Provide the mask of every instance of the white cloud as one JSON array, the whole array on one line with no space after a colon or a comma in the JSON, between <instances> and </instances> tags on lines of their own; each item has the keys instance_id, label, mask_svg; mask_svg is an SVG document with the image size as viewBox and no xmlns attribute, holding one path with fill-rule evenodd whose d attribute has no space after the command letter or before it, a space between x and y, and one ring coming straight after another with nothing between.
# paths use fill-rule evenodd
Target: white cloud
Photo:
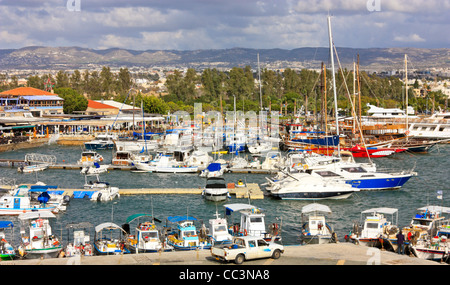
<instances>
[{"instance_id":1,"label":"white cloud","mask_svg":"<svg viewBox=\"0 0 450 285\"><path fill-rule=\"evenodd\" d=\"M450 8L450 0L380 0L381 12L368 12L367 7L368 0L219 0L169 0L165 1L151 0L141 0L125 1L113 0L81 1L81 12L71 12L66 9L66 0L49 0L40 5L31 0L0 0L0 37L4 38L0 43L0 48L19 48L29 44L50 45L72 45L99 48L119 47L133 49L199 49L240 47L257 48L277 48L292 49L304 46L328 46L327 24L326 15L332 14L333 34L336 46L357 47L389 47L407 44L412 47L450 47L450 38L441 36L450 29L450 23L447 18Z\"/></svg>"},{"instance_id":2,"label":"white cloud","mask_svg":"<svg viewBox=\"0 0 450 285\"><path fill-rule=\"evenodd\" d=\"M402 42L407 43L425 42L425 39L424 39L417 34L411 34L407 36L396 36L394 37L394 41Z\"/></svg>"}]
</instances>

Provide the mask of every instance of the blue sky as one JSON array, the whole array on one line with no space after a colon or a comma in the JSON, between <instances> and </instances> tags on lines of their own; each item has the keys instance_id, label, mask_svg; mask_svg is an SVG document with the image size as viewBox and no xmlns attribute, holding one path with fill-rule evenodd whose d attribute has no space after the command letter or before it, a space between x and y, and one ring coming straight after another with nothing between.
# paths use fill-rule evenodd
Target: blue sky
<instances>
[{"instance_id":1,"label":"blue sky","mask_svg":"<svg viewBox=\"0 0 450 285\"><path fill-rule=\"evenodd\" d=\"M332 14L333 33L335 45L342 47L365 48L377 47L381 48L396 47L450 48L450 20L450 0L262 0L134 0L129 1L109 0L0 0L0 49L17 48L34 45L45 46L77 46L96 49L112 48L116 47L137 50L171 50L220 49L237 47L261 49L275 48L288 49L303 47L328 47L327 16ZM79 3L79 12L74 8Z\"/></svg>"}]
</instances>

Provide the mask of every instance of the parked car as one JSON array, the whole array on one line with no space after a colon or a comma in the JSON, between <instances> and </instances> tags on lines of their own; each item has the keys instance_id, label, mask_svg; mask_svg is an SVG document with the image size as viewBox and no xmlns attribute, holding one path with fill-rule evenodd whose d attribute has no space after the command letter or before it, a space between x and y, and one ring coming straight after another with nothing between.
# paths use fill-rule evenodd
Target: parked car
<instances>
[{"instance_id":1,"label":"parked car","mask_svg":"<svg viewBox=\"0 0 450 285\"><path fill-rule=\"evenodd\" d=\"M252 236L242 236L234 238L232 244L214 246L211 248L211 252L212 256L218 260L225 261L233 261L237 264L242 264L246 260L256 259L263 258L269 258L278 259L284 251L284 247L282 245L272 242L268 242L263 239L264 238Z\"/></svg>"}]
</instances>

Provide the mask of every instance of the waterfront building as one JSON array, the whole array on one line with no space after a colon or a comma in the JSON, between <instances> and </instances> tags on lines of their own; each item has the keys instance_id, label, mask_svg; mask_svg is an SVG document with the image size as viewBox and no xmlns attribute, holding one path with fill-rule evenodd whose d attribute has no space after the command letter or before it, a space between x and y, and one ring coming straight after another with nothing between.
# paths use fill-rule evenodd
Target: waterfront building
<instances>
[{"instance_id":1,"label":"waterfront building","mask_svg":"<svg viewBox=\"0 0 450 285\"><path fill-rule=\"evenodd\" d=\"M45 115L52 115L63 114L63 107L64 99L53 93L30 87L21 87L9 90L0 93L0 116L5 117L17 116L26 117L26 116L41 117Z\"/></svg>"}]
</instances>

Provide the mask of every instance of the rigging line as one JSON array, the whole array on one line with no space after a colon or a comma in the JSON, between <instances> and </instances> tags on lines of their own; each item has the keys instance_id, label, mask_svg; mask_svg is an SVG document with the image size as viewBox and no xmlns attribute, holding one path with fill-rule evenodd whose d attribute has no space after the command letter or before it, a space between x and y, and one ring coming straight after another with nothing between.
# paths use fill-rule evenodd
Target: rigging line
<instances>
[{"instance_id":1,"label":"rigging line","mask_svg":"<svg viewBox=\"0 0 450 285\"><path fill-rule=\"evenodd\" d=\"M371 92L378 102L380 102L379 98L378 98L371 88L368 82L364 76L361 76L367 85L369 89L370 93Z\"/></svg>"},{"instance_id":2,"label":"rigging line","mask_svg":"<svg viewBox=\"0 0 450 285\"><path fill-rule=\"evenodd\" d=\"M356 122L357 123L361 138L361 140L363 144L368 158L370 163L373 164L373 163L368 152L367 146L366 146L362 131L362 129L359 120L356 120L356 114L354 107L353 101L351 98L345 78L342 69L335 45L333 43L333 46L335 50L336 57L338 64L340 67L341 72L344 79L344 81L345 87L347 91L348 97L350 101L352 108L353 117Z\"/></svg>"}]
</instances>

